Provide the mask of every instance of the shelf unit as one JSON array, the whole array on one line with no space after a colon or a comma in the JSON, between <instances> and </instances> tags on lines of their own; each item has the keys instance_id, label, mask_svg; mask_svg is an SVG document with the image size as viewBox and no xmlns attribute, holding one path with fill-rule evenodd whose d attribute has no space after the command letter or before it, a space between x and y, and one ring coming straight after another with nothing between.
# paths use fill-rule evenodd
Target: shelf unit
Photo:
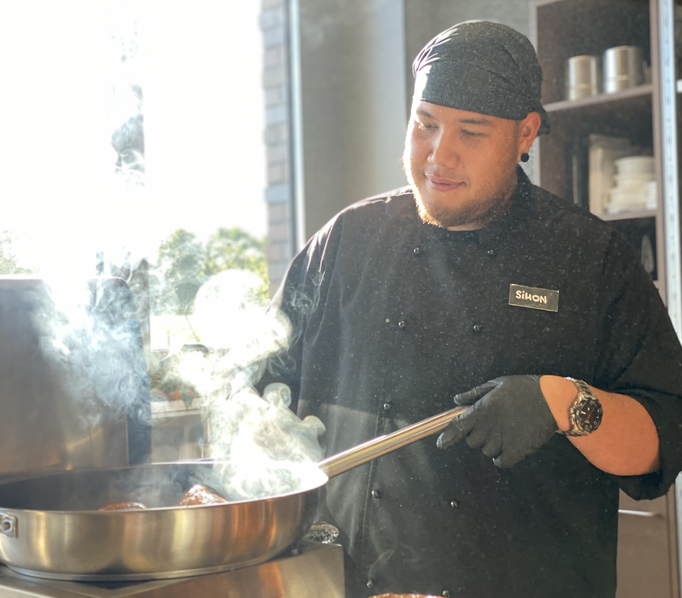
<instances>
[{"instance_id":1,"label":"shelf unit","mask_svg":"<svg viewBox=\"0 0 682 598\"><path fill-rule=\"evenodd\" d=\"M642 250L636 231L647 234L655 248L655 267L652 275L665 301L665 251L661 194L662 183L660 157L657 27L657 0L534 0L532 11L533 40L544 75L543 101L550 118L551 134L537 139L535 150L534 182L553 193L588 208L588 135L593 134L629 139L633 145L650 149L655 159L658 194L657 209L613 214L597 214L627 236L638 256ZM570 101L565 99L565 65L570 57L584 54L602 56L606 49L621 45L633 45L642 48L645 62L650 66L651 82L611 94L602 93L596 96ZM635 227L630 220L643 221Z\"/></svg>"},{"instance_id":2,"label":"shelf unit","mask_svg":"<svg viewBox=\"0 0 682 598\"><path fill-rule=\"evenodd\" d=\"M675 223L679 211L677 186L671 183L671 158L678 151L667 130L671 121L665 110L669 103L670 59L675 60L675 43L671 44L673 0L531 0L531 36L544 74L543 102L549 116L551 133L537 140L533 152L533 181L549 191L588 207L586 176L588 172L586 154L590 134L627 138L634 145L650 149L654 159L658 196L656 210L597 215L623 232L637 252L636 241L643 233L655 236L655 266L652 276L661 295L668 304L674 324L680 310L679 283L679 232ZM636 502L621 494L621 515L619 520L618 569L618 598L680 598L675 488L664 497L651 501ZM580 55L602 56L606 49L622 45L639 46L650 69L650 82L613 94L603 94L574 101L565 99L565 65L570 57Z\"/></svg>"},{"instance_id":3,"label":"shelf unit","mask_svg":"<svg viewBox=\"0 0 682 598\"><path fill-rule=\"evenodd\" d=\"M641 211L632 211L616 213L606 213L599 216L605 221L628 220L636 219L653 218L657 217L657 210L643 210Z\"/></svg>"},{"instance_id":4,"label":"shelf unit","mask_svg":"<svg viewBox=\"0 0 682 598\"><path fill-rule=\"evenodd\" d=\"M590 106L594 106L592 112L598 114L603 114L605 108L612 106L617 106L628 103L633 98L643 98L642 103L643 106L650 103L653 87L651 83L647 83L635 87L609 94L602 93L595 96L583 98L576 100L561 100L543 105L548 113L561 113L565 111L578 110L584 110ZM600 105L602 109L597 108Z\"/></svg>"}]
</instances>

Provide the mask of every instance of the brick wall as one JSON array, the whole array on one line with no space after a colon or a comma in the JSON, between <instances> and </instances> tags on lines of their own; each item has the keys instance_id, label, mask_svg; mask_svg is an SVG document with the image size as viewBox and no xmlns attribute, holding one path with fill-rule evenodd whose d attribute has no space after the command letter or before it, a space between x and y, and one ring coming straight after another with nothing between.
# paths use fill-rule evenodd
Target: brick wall
<instances>
[{"instance_id":1,"label":"brick wall","mask_svg":"<svg viewBox=\"0 0 682 598\"><path fill-rule=\"evenodd\" d=\"M290 152L287 52L286 0L261 0L261 10L260 25L262 33L264 50L263 67L263 82L265 101L266 124L264 139L267 149L267 180L266 197L268 216L268 235L267 256L271 295L277 289L293 256L293 224Z\"/></svg>"}]
</instances>

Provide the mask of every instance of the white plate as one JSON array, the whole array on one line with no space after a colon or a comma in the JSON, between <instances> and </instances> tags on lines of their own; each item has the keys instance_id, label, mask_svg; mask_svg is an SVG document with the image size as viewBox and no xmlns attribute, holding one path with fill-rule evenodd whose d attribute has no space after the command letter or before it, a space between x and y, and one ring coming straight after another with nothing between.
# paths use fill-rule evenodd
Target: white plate
<instances>
[{"instance_id":1,"label":"white plate","mask_svg":"<svg viewBox=\"0 0 682 598\"><path fill-rule=\"evenodd\" d=\"M614 178L617 188L636 187L643 187L654 180L654 173L625 172L625 173L614 174Z\"/></svg>"},{"instance_id":2,"label":"white plate","mask_svg":"<svg viewBox=\"0 0 682 598\"><path fill-rule=\"evenodd\" d=\"M627 173L654 173L654 158L650 156L628 156L616 160L615 164L618 174Z\"/></svg>"}]
</instances>

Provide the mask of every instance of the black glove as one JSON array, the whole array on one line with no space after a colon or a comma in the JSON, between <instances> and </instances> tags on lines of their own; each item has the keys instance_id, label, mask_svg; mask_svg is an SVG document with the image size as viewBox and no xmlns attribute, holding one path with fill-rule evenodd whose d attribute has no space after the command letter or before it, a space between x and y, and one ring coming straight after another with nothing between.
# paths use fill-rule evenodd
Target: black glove
<instances>
[{"instance_id":1,"label":"black glove","mask_svg":"<svg viewBox=\"0 0 682 598\"><path fill-rule=\"evenodd\" d=\"M558 427L540 388L538 375L501 376L464 393L454 396L456 405L471 405L472 407L451 422L437 440L437 447L445 448L465 438L471 448L479 448L499 467L510 467L536 451L550 440Z\"/></svg>"}]
</instances>

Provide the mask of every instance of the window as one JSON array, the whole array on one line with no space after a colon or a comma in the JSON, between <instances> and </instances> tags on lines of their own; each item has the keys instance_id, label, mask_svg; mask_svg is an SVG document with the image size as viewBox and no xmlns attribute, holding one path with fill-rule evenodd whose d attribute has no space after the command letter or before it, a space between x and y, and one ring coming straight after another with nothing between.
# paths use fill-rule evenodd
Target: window
<instances>
[{"instance_id":1,"label":"window","mask_svg":"<svg viewBox=\"0 0 682 598\"><path fill-rule=\"evenodd\" d=\"M117 275L127 279L136 294L142 316L149 312L151 348L165 350L186 342L203 342L190 320L197 290L222 269L248 269L263 286L268 279L265 264L266 210L266 157L264 141L263 42L259 25L260 3L256 0L238 3L207 0L146 1L6 0L0 3L0 77L4 84L0 100L0 190L4 206L0 242L2 274L33 273L42 277Z\"/></svg>"}]
</instances>

